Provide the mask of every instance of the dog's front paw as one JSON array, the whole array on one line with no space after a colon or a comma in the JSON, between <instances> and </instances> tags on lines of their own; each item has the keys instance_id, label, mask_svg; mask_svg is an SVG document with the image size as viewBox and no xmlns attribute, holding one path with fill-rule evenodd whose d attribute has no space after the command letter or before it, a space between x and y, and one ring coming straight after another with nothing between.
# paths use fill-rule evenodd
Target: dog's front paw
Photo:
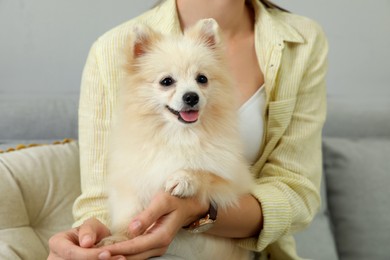
<instances>
[{"instance_id":1,"label":"dog's front paw","mask_svg":"<svg viewBox=\"0 0 390 260\"><path fill-rule=\"evenodd\" d=\"M113 235L105 238L100 241L96 246L97 247L101 247L110 245L124 241L128 240L129 239L128 237L124 235L119 235Z\"/></svg>"},{"instance_id":2,"label":"dog's front paw","mask_svg":"<svg viewBox=\"0 0 390 260\"><path fill-rule=\"evenodd\" d=\"M178 171L170 177L166 183L165 188L166 191L172 193L170 194L179 197L189 197L193 196L197 194L199 188L199 184L197 179L188 172L186 171Z\"/></svg>"}]
</instances>

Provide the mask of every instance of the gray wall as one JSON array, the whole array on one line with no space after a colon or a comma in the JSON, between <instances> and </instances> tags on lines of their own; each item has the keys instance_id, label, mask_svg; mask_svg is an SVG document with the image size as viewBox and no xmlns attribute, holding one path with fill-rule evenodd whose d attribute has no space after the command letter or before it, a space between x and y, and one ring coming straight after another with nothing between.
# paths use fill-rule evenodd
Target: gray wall
<instances>
[{"instance_id":1,"label":"gray wall","mask_svg":"<svg viewBox=\"0 0 390 260\"><path fill-rule=\"evenodd\" d=\"M78 94L81 73L89 48L96 37L112 27L135 16L153 5L156 0L95 0L91 1L59 0L0 0L0 95L14 95L22 92L31 95L51 95ZM330 97L347 98L351 100L372 99L389 100L390 94L390 0L365 1L361 0L325 1L301 0L276 0L276 2L293 12L311 17L318 21L326 31L330 44L330 69L328 77L328 92Z\"/></svg>"},{"instance_id":2,"label":"gray wall","mask_svg":"<svg viewBox=\"0 0 390 260\"><path fill-rule=\"evenodd\" d=\"M329 57L328 92L331 98L346 98L350 97L351 100L371 99L390 103L390 0L376 0L372 1L366 0L330 0L326 1L302 0L275 0L275 2L293 12L313 18L321 24L327 34L330 46Z\"/></svg>"},{"instance_id":3,"label":"gray wall","mask_svg":"<svg viewBox=\"0 0 390 260\"><path fill-rule=\"evenodd\" d=\"M152 6L157 1L153 0L94 0L90 1L84 0L0 0L0 95L16 95L22 92L29 95L49 95L78 94L81 74L90 46L97 37L113 27L137 15Z\"/></svg>"}]
</instances>

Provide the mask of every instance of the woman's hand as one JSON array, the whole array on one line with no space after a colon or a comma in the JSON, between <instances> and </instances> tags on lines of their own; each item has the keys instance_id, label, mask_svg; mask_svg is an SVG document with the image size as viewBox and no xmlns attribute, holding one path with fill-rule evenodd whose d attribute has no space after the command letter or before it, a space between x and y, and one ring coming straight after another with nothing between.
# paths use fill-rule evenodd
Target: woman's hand
<instances>
[{"instance_id":1,"label":"woman's hand","mask_svg":"<svg viewBox=\"0 0 390 260\"><path fill-rule=\"evenodd\" d=\"M103 247L104 251L99 257L99 259L119 259L119 256L125 256L129 259L146 259L155 256L160 256L166 253L167 249L177 233L182 227L187 225L205 215L208 209L209 205L203 205L195 198L178 198L166 192L159 192L151 202L150 206L134 218L129 225L129 232L134 238L130 240Z\"/></svg>"},{"instance_id":2,"label":"woman's hand","mask_svg":"<svg viewBox=\"0 0 390 260\"><path fill-rule=\"evenodd\" d=\"M91 218L83 223L80 227L71 229L57 234L50 238L49 242L50 252L48 258L49 260L62 259L98 259L99 254L101 254L103 250L100 248L93 248L94 244L99 241L105 237L110 235L110 232L108 228L98 220L94 218Z\"/></svg>"}]
</instances>

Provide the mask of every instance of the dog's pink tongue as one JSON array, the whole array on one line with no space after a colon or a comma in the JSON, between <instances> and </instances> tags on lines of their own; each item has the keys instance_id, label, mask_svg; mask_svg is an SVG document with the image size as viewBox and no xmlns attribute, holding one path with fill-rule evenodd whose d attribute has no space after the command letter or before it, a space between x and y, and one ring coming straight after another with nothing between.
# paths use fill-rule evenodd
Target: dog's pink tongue
<instances>
[{"instance_id":1,"label":"dog's pink tongue","mask_svg":"<svg viewBox=\"0 0 390 260\"><path fill-rule=\"evenodd\" d=\"M198 119L199 113L198 111L183 111L179 113L181 114L180 115L183 120L187 122L194 122Z\"/></svg>"}]
</instances>

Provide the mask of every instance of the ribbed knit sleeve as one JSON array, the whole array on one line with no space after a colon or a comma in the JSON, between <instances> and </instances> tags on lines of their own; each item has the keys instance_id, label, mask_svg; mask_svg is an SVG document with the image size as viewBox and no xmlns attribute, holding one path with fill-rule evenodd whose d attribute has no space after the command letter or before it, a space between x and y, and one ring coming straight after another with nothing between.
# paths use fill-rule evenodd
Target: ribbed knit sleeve
<instances>
[{"instance_id":1,"label":"ribbed knit sleeve","mask_svg":"<svg viewBox=\"0 0 390 260\"><path fill-rule=\"evenodd\" d=\"M108 221L108 213L105 206L106 163L107 143L110 121L110 117L109 104L110 100L107 96L106 89L106 83L102 78L103 73L99 69L99 61L97 57L96 42L91 48L83 73L81 87L79 110L79 138L80 152L81 184L82 194L76 201L73 208L73 213L76 220L73 226L80 226L87 218L94 217L105 223Z\"/></svg>"}]
</instances>

